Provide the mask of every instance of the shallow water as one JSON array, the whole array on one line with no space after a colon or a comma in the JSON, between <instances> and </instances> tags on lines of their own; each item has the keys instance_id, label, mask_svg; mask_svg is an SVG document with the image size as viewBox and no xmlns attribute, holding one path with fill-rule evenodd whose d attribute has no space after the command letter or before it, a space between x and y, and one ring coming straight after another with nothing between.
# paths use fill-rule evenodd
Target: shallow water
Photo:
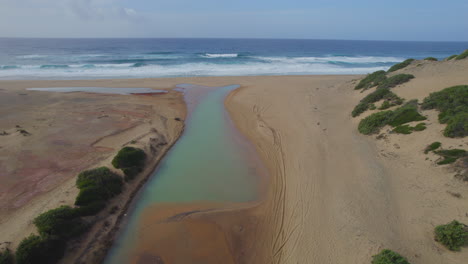
<instances>
[{"instance_id":1,"label":"shallow water","mask_svg":"<svg viewBox=\"0 0 468 264\"><path fill-rule=\"evenodd\" d=\"M36 91L59 92L65 93L74 92L87 92L91 93L114 94L119 94L123 95L136 94L161 93L165 93L168 91L162 90L156 90L149 88L119 88L97 87L52 87L50 88L29 88L26 90Z\"/></svg>"},{"instance_id":2,"label":"shallow water","mask_svg":"<svg viewBox=\"0 0 468 264\"><path fill-rule=\"evenodd\" d=\"M128 223L114 244L108 255L105 263L111 264L128 263L128 254L133 248L137 239L136 235L141 227L140 225L142 216L152 205L159 203L191 203L204 201L213 202L248 202L256 199L258 183L257 170L250 160L246 149L232 125L224 107L224 99L228 92L240 86L232 85L212 90L202 97L190 115L183 135L163 160L157 170L138 196L133 210L129 215ZM197 89L197 87L188 85L181 85L178 89Z\"/></svg>"}]
</instances>

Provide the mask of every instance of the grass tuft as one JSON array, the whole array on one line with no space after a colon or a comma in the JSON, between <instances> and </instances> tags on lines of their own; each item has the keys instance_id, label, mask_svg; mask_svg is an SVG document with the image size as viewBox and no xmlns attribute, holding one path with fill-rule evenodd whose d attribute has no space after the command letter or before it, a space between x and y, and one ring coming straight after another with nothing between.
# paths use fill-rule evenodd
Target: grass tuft
<instances>
[{"instance_id":1,"label":"grass tuft","mask_svg":"<svg viewBox=\"0 0 468 264\"><path fill-rule=\"evenodd\" d=\"M394 65L387 71L389 72L393 72L406 67L411 64L414 60L415 59L408 59L400 63Z\"/></svg>"}]
</instances>

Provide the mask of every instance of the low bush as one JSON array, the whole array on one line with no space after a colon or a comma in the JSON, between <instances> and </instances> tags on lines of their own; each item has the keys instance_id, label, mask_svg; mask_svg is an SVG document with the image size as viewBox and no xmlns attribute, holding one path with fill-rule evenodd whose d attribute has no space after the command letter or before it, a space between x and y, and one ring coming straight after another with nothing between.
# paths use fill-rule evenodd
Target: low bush
<instances>
[{"instance_id":1,"label":"low bush","mask_svg":"<svg viewBox=\"0 0 468 264\"><path fill-rule=\"evenodd\" d=\"M387 124L389 117L391 117L392 113L392 111L382 111L373 114L361 120L358 126L358 131L363 134L367 135L371 134L376 133L384 126Z\"/></svg>"},{"instance_id":2,"label":"low bush","mask_svg":"<svg viewBox=\"0 0 468 264\"><path fill-rule=\"evenodd\" d=\"M441 147L442 144L439 142L434 142L432 143L428 146L426 148L424 152L425 154L429 154L428 153L437 149Z\"/></svg>"},{"instance_id":3,"label":"low bush","mask_svg":"<svg viewBox=\"0 0 468 264\"><path fill-rule=\"evenodd\" d=\"M418 124L414 127L413 128L414 131L422 131L426 129L427 128L425 123L420 123Z\"/></svg>"},{"instance_id":4,"label":"low bush","mask_svg":"<svg viewBox=\"0 0 468 264\"><path fill-rule=\"evenodd\" d=\"M399 109L394 110L391 116L388 121L388 124L394 127L410 122L426 120L426 117L420 115L417 109L417 101L413 100L407 103L403 106L398 108Z\"/></svg>"},{"instance_id":5,"label":"low bush","mask_svg":"<svg viewBox=\"0 0 468 264\"><path fill-rule=\"evenodd\" d=\"M467 156L467 152L465 150L459 149L451 149L449 150L443 150L433 151L437 154L444 158L442 161L440 161L436 164L441 165L449 164L454 162L460 158Z\"/></svg>"},{"instance_id":6,"label":"low bush","mask_svg":"<svg viewBox=\"0 0 468 264\"><path fill-rule=\"evenodd\" d=\"M364 78L356 85L355 90L364 89L362 88L367 89L378 85L381 83L386 80L386 72L382 70L381 71L377 71L368 75Z\"/></svg>"},{"instance_id":7,"label":"low bush","mask_svg":"<svg viewBox=\"0 0 468 264\"><path fill-rule=\"evenodd\" d=\"M8 248L1 252L0 253L0 264L13 264L14 262L13 256L10 250Z\"/></svg>"},{"instance_id":8,"label":"low bush","mask_svg":"<svg viewBox=\"0 0 468 264\"><path fill-rule=\"evenodd\" d=\"M376 89L375 91L369 94L361 100L359 104L353 109L352 114L353 117L359 116L362 113L371 108L372 104L381 100L384 99L394 106L393 105L401 104L404 101L394 93L388 89Z\"/></svg>"},{"instance_id":9,"label":"low bush","mask_svg":"<svg viewBox=\"0 0 468 264\"><path fill-rule=\"evenodd\" d=\"M75 208L74 209L77 215L85 217L86 216L90 216L95 215L105 208L106 204L105 201L95 201L93 202L88 204L84 206L80 206Z\"/></svg>"},{"instance_id":10,"label":"low bush","mask_svg":"<svg viewBox=\"0 0 468 264\"><path fill-rule=\"evenodd\" d=\"M37 228L39 233L43 237L54 239L65 239L73 237L82 234L87 228L86 224L84 223L74 209L68 206L62 206L58 208L53 209L41 214L35 218L33 222Z\"/></svg>"},{"instance_id":11,"label":"low bush","mask_svg":"<svg viewBox=\"0 0 468 264\"><path fill-rule=\"evenodd\" d=\"M389 72L393 72L406 67L411 64L414 60L415 59L408 59L400 63L394 65L387 71Z\"/></svg>"},{"instance_id":12,"label":"low bush","mask_svg":"<svg viewBox=\"0 0 468 264\"><path fill-rule=\"evenodd\" d=\"M428 57L423 60L430 61L438 61L438 59L434 57Z\"/></svg>"},{"instance_id":13,"label":"low bush","mask_svg":"<svg viewBox=\"0 0 468 264\"><path fill-rule=\"evenodd\" d=\"M145 163L146 155L144 151L140 149L132 147L123 147L114 158L112 161L112 165L116 168L118 169L132 167L143 167Z\"/></svg>"},{"instance_id":14,"label":"low bush","mask_svg":"<svg viewBox=\"0 0 468 264\"><path fill-rule=\"evenodd\" d=\"M377 87L380 89L389 89L397 86L398 85L405 83L409 81L414 78L414 75L408 74L399 74L388 78L384 81Z\"/></svg>"},{"instance_id":15,"label":"low bush","mask_svg":"<svg viewBox=\"0 0 468 264\"><path fill-rule=\"evenodd\" d=\"M415 126L416 127L412 127L409 125L399 125L393 129L393 132L401 134L410 134L414 131L422 131L426 129L425 123L420 123Z\"/></svg>"},{"instance_id":16,"label":"low bush","mask_svg":"<svg viewBox=\"0 0 468 264\"><path fill-rule=\"evenodd\" d=\"M81 213L86 212L91 212L98 208L103 209L102 204L109 199L120 193L121 193L123 184L122 178L111 171L106 167L103 167L85 171L79 174L76 184L80 191L75 201L75 205L82 206L88 206L90 207L81 209Z\"/></svg>"},{"instance_id":17,"label":"low bush","mask_svg":"<svg viewBox=\"0 0 468 264\"><path fill-rule=\"evenodd\" d=\"M129 167L127 168L123 168L122 170L125 176L124 179L125 181L129 181L133 180L136 176L137 175L142 171L142 168L140 167Z\"/></svg>"},{"instance_id":18,"label":"low bush","mask_svg":"<svg viewBox=\"0 0 468 264\"><path fill-rule=\"evenodd\" d=\"M410 264L406 259L399 254L395 252L388 249L384 249L378 254L374 256L371 263L374 264Z\"/></svg>"},{"instance_id":19,"label":"low bush","mask_svg":"<svg viewBox=\"0 0 468 264\"><path fill-rule=\"evenodd\" d=\"M393 132L401 134L411 134L413 130L413 128L408 125L400 125L396 127L393 130Z\"/></svg>"},{"instance_id":20,"label":"low bush","mask_svg":"<svg viewBox=\"0 0 468 264\"><path fill-rule=\"evenodd\" d=\"M448 137L464 137L468 135L468 85L458 85L460 86L455 86L444 89L438 92L432 93L423 100L422 107L424 109L437 109L439 112L439 122L443 124L447 123L447 126L444 131L444 135Z\"/></svg>"},{"instance_id":21,"label":"low bush","mask_svg":"<svg viewBox=\"0 0 468 264\"><path fill-rule=\"evenodd\" d=\"M460 250L460 247L465 245L467 243L468 233L468 227L460 222L455 220L445 225L440 225L435 228L435 240L446 246L449 250L456 251Z\"/></svg>"},{"instance_id":22,"label":"low bush","mask_svg":"<svg viewBox=\"0 0 468 264\"><path fill-rule=\"evenodd\" d=\"M452 55L450 56L445 59L446 60L448 61L451 60L457 57L459 55Z\"/></svg>"},{"instance_id":23,"label":"low bush","mask_svg":"<svg viewBox=\"0 0 468 264\"><path fill-rule=\"evenodd\" d=\"M456 57L455 59L458 60L464 59L468 57L468 49L464 51L464 52L457 56Z\"/></svg>"},{"instance_id":24,"label":"low bush","mask_svg":"<svg viewBox=\"0 0 468 264\"><path fill-rule=\"evenodd\" d=\"M51 264L56 263L63 256L65 248L65 244L61 241L57 240L53 240L45 238L35 235L31 235L23 240L22 241L17 248L15 256L17 264L39 264L37 263Z\"/></svg>"}]
</instances>

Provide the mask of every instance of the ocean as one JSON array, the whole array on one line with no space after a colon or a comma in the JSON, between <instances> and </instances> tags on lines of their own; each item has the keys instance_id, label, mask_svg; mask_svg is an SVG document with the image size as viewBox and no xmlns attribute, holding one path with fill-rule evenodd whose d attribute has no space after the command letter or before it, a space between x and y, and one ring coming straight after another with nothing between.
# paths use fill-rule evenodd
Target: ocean
<instances>
[{"instance_id":1,"label":"ocean","mask_svg":"<svg viewBox=\"0 0 468 264\"><path fill-rule=\"evenodd\" d=\"M173 77L203 76L283 75L338 74L364 74L379 70L386 70L392 65L407 58L422 59L429 56L441 59L468 49L468 42L420 42L374 41L322 40L265 39L28 39L0 38L0 79L77 79L122 78Z\"/></svg>"}]
</instances>

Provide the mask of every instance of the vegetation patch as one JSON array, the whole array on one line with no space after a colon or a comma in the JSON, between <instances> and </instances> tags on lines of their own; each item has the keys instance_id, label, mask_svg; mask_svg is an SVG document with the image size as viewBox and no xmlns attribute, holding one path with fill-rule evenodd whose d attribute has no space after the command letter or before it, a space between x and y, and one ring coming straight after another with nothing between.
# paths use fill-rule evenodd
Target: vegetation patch
<instances>
[{"instance_id":1,"label":"vegetation patch","mask_svg":"<svg viewBox=\"0 0 468 264\"><path fill-rule=\"evenodd\" d=\"M413 127L409 125L402 125L396 126L393 130L393 132L401 134L410 134L414 131L422 131L426 129L425 123L420 123Z\"/></svg>"},{"instance_id":2,"label":"vegetation patch","mask_svg":"<svg viewBox=\"0 0 468 264\"><path fill-rule=\"evenodd\" d=\"M452 149L448 150L438 150L433 152L439 155L444 159L436 164L441 165L449 164L453 163L460 158L465 157L467 156L467 152L465 150L459 149Z\"/></svg>"},{"instance_id":3,"label":"vegetation patch","mask_svg":"<svg viewBox=\"0 0 468 264\"><path fill-rule=\"evenodd\" d=\"M450 56L445 59L446 60L448 61L451 60L457 57L459 55L452 55Z\"/></svg>"},{"instance_id":4,"label":"vegetation patch","mask_svg":"<svg viewBox=\"0 0 468 264\"><path fill-rule=\"evenodd\" d=\"M80 189L80 191L75 201L75 205L82 206L87 206L92 207L81 210L87 212L93 211L97 208L102 208L103 203L116 195L121 193L123 183L121 177L115 174L106 167L102 167L85 171L79 174L75 185Z\"/></svg>"},{"instance_id":5,"label":"vegetation patch","mask_svg":"<svg viewBox=\"0 0 468 264\"><path fill-rule=\"evenodd\" d=\"M371 263L374 264L411 264L404 257L397 253L388 249L384 249L378 254L374 256Z\"/></svg>"},{"instance_id":6,"label":"vegetation patch","mask_svg":"<svg viewBox=\"0 0 468 264\"><path fill-rule=\"evenodd\" d=\"M410 122L426 120L426 117L420 115L417 109L417 102L416 100L412 100L407 103L403 106L398 108L399 109L394 110L391 116L388 121L388 124L394 127Z\"/></svg>"},{"instance_id":7,"label":"vegetation patch","mask_svg":"<svg viewBox=\"0 0 468 264\"><path fill-rule=\"evenodd\" d=\"M438 61L438 59L434 57L428 57L423 60L430 61Z\"/></svg>"},{"instance_id":8,"label":"vegetation patch","mask_svg":"<svg viewBox=\"0 0 468 264\"><path fill-rule=\"evenodd\" d=\"M373 114L361 120L358 126L358 131L363 134L367 135L379 132L381 128L385 126L387 123L389 118L392 114L392 111L382 111Z\"/></svg>"},{"instance_id":9,"label":"vegetation patch","mask_svg":"<svg viewBox=\"0 0 468 264\"><path fill-rule=\"evenodd\" d=\"M455 59L458 60L464 59L468 57L468 49L466 50L462 53L461 54L456 56Z\"/></svg>"},{"instance_id":10,"label":"vegetation patch","mask_svg":"<svg viewBox=\"0 0 468 264\"><path fill-rule=\"evenodd\" d=\"M381 100L384 99L393 105L400 104L404 101L400 98L398 96L388 89L376 89L375 91L369 94L361 100L359 104L354 108L352 112L352 116L355 117L359 115L372 107L370 105Z\"/></svg>"},{"instance_id":11,"label":"vegetation patch","mask_svg":"<svg viewBox=\"0 0 468 264\"><path fill-rule=\"evenodd\" d=\"M39 233L43 237L54 239L65 239L73 237L81 234L86 231L87 227L85 223L79 217L74 209L68 206L61 206L61 207L54 209L48 211L42 214L35 218L33 222L37 228Z\"/></svg>"},{"instance_id":12,"label":"vegetation patch","mask_svg":"<svg viewBox=\"0 0 468 264\"><path fill-rule=\"evenodd\" d=\"M368 89L372 87L376 86L380 84L387 79L385 70L384 72L382 69L381 71L377 71L368 75L363 79L356 85L355 90L364 89Z\"/></svg>"},{"instance_id":13,"label":"vegetation patch","mask_svg":"<svg viewBox=\"0 0 468 264\"><path fill-rule=\"evenodd\" d=\"M393 72L406 67L411 64L414 60L415 59L408 59L400 63L394 65L387 71L389 72Z\"/></svg>"},{"instance_id":14,"label":"vegetation patch","mask_svg":"<svg viewBox=\"0 0 468 264\"><path fill-rule=\"evenodd\" d=\"M448 137L464 137L468 135L468 85L460 85L456 86L450 87L438 92L432 93L424 99L422 106L423 109L436 109L440 111L439 116L439 122L443 124L448 124L444 131L444 135Z\"/></svg>"},{"instance_id":15,"label":"vegetation patch","mask_svg":"<svg viewBox=\"0 0 468 264\"><path fill-rule=\"evenodd\" d=\"M445 246L450 250L455 251L459 251L462 246L466 245L468 237L468 227L465 225L455 220L445 225L440 225L435 228L435 240L439 242Z\"/></svg>"},{"instance_id":16,"label":"vegetation patch","mask_svg":"<svg viewBox=\"0 0 468 264\"><path fill-rule=\"evenodd\" d=\"M429 154L428 153L437 149L440 148L442 144L439 142L433 142L433 143L426 147L426 148L424 152L425 154Z\"/></svg>"},{"instance_id":17,"label":"vegetation patch","mask_svg":"<svg viewBox=\"0 0 468 264\"><path fill-rule=\"evenodd\" d=\"M379 108L379 110L385 110L389 108L397 105L401 105L404 101L405 100L399 97L394 93L392 91L392 93L387 95L385 98L385 100Z\"/></svg>"},{"instance_id":18,"label":"vegetation patch","mask_svg":"<svg viewBox=\"0 0 468 264\"><path fill-rule=\"evenodd\" d=\"M14 262L13 255L9 249L8 248L1 252L0 253L0 264L13 264Z\"/></svg>"},{"instance_id":19,"label":"vegetation patch","mask_svg":"<svg viewBox=\"0 0 468 264\"><path fill-rule=\"evenodd\" d=\"M389 89L397 86L398 85L405 83L409 81L414 78L415 78L414 75L408 74L399 74L388 78L384 81L377 87L380 89L385 89L385 88Z\"/></svg>"},{"instance_id":20,"label":"vegetation patch","mask_svg":"<svg viewBox=\"0 0 468 264\"><path fill-rule=\"evenodd\" d=\"M363 119L359 124L358 129L360 133L367 135L379 132L381 128L387 124L397 128L395 132L399 133L408 134L413 130L420 131L425 129L425 124L419 124L415 127L406 126L402 126L403 124L415 121L419 121L427 119L424 116L420 115L417 109L417 101L414 100L409 102L397 109L393 111L388 110L375 113Z\"/></svg>"},{"instance_id":21,"label":"vegetation patch","mask_svg":"<svg viewBox=\"0 0 468 264\"><path fill-rule=\"evenodd\" d=\"M125 180L128 181L133 179L136 175L142 171L145 164L146 156L145 152L139 148L129 147L124 147L117 154L112 161L112 164L115 168L122 169L125 175Z\"/></svg>"},{"instance_id":22,"label":"vegetation patch","mask_svg":"<svg viewBox=\"0 0 468 264\"><path fill-rule=\"evenodd\" d=\"M30 236L22 240L17 249L15 254L16 258L16 263L20 264L55 263L63 256L65 248L65 244L61 241L57 240L53 240L35 235L30 235Z\"/></svg>"}]
</instances>

